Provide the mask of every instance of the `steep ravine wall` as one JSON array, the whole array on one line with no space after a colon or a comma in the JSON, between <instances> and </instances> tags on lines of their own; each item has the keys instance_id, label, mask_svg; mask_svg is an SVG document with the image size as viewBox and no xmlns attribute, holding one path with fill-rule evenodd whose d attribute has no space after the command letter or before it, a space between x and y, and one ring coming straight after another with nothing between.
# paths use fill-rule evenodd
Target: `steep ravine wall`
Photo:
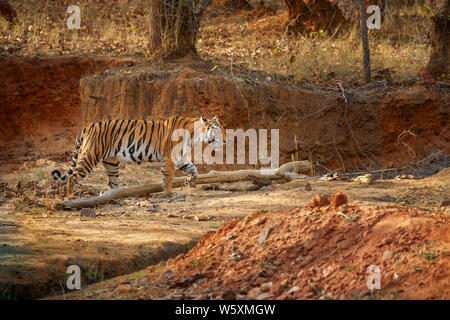
<instances>
[{"instance_id":1,"label":"steep ravine wall","mask_svg":"<svg viewBox=\"0 0 450 320\"><path fill-rule=\"evenodd\" d=\"M314 161L333 167L348 167L399 165L408 161L404 142L417 153L416 157L426 155L430 150L440 148L447 153L450 144L449 119L449 97L437 89L420 86L369 96L364 99L349 98L348 105L335 94L318 90L287 87L273 83L258 85L235 79L231 79L187 66L174 71L156 70L150 67L129 68L86 77L81 80L81 106L84 123L113 119L140 119L165 118L174 115L211 117L217 114L226 128L280 129L280 158L282 162L290 161L295 149L295 139L298 141L299 159L305 159L310 152ZM406 129L418 134L414 139L403 135L399 144L398 137Z\"/></svg>"}]
</instances>

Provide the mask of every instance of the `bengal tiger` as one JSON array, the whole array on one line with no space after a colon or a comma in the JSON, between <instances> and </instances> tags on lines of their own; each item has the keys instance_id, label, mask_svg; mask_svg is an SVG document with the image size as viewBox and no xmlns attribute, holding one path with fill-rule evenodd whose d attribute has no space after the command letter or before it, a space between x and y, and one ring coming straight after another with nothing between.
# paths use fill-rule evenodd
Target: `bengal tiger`
<instances>
[{"instance_id":1,"label":"bengal tiger","mask_svg":"<svg viewBox=\"0 0 450 320\"><path fill-rule=\"evenodd\" d=\"M69 171L63 177L58 169L54 170L50 173L55 181L63 181L69 178L67 192L70 196L79 178L84 179L87 174L91 172L96 165L101 162L105 168L109 179L108 185L112 189L118 188L119 166L121 162L128 163L133 162L139 164L146 161L154 162L155 161L162 162L161 170L165 194L169 196L172 192L172 184L175 167L194 178L198 175L197 169L191 161L191 146L193 142L211 143L215 150L219 149L224 143L224 130L217 116L209 120L202 117L198 118L187 118L174 116L164 120L111 120L104 122L96 122L83 129L76 139L76 144L73 151L72 165ZM183 142L179 143L179 137L183 137Z\"/></svg>"}]
</instances>

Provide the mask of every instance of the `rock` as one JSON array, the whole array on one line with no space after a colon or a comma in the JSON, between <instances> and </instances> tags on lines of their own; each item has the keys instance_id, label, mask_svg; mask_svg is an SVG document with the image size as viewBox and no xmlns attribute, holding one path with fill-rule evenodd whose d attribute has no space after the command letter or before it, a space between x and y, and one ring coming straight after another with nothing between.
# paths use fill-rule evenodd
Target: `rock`
<instances>
[{"instance_id":1,"label":"rock","mask_svg":"<svg viewBox=\"0 0 450 320\"><path fill-rule=\"evenodd\" d=\"M308 207L312 208L317 207L321 207L329 204L329 201L328 196L324 195L314 195L308 205Z\"/></svg>"},{"instance_id":2,"label":"rock","mask_svg":"<svg viewBox=\"0 0 450 320\"><path fill-rule=\"evenodd\" d=\"M259 294L256 298L257 300L261 300L272 299L273 297L273 295L271 293L266 292Z\"/></svg>"},{"instance_id":3,"label":"rock","mask_svg":"<svg viewBox=\"0 0 450 320\"><path fill-rule=\"evenodd\" d=\"M251 289L247 292L247 296L251 298L256 298L261 292L260 288L259 287L255 287Z\"/></svg>"},{"instance_id":4,"label":"rock","mask_svg":"<svg viewBox=\"0 0 450 320\"><path fill-rule=\"evenodd\" d=\"M329 266L323 270L322 273L324 277L328 277L330 275L335 271L333 267L331 266Z\"/></svg>"},{"instance_id":5,"label":"rock","mask_svg":"<svg viewBox=\"0 0 450 320\"><path fill-rule=\"evenodd\" d=\"M173 279L171 278L175 277L175 273L169 270L164 274L163 279L167 281L168 280Z\"/></svg>"},{"instance_id":6,"label":"rock","mask_svg":"<svg viewBox=\"0 0 450 320\"><path fill-rule=\"evenodd\" d=\"M300 290L301 289L297 286L292 287L291 289L289 289L287 293L288 293L288 295L292 294Z\"/></svg>"},{"instance_id":7,"label":"rock","mask_svg":"<svg viewBox=\"0 0 450 320\"><path fill-rule=\"evenodd\" d=\"M372 175L370 174L364 174L366 175L359 176L355 178L354 179L353 181L364 184L371 184L373 180Z\"/></svg>"},{"instance_id":8,"label":"rock","mask_svg":"<svg viewBox=\"0 0 450 320\"><path fill-rule=\"evenodd\" d=\"M207 221L209 220L209 216L203 215L199 216L196 216L195 215L194 220L199 221Z\"/></svg>"},{"instance_id":9,"label":"rock","mask_svg":"<svg viewBox=\"0 0 450 320\"><path fill-rule=\"evenodd\" d=\"M327 293L319 297L319 300L333 300L334 298L332 294L331 293Z\"/></svg>"},{"instance_id":10,"label":"rock","mask_svg":"<svg viewBox=\"0 0 450 320\"><path fill-rule=\"evenodd\" d=\"M270 292L274 297L278 297L279 296L285 291L285 287L280 284L276 284L270 288Z\"/></svg>"},{"instance_id":11,"label":"rock","mask_svg":"<svg viewBox=\"0 0 450 320\"><path fill-rule=\"evenodd\" d=\"M131 284L127 283L128 284L122 284L116 287L117 288L113 291L116 293L130 293L128 292L132 291L132 287Z\"/></svg>"},{"instance_id":12,"label":"rock","mask_svg":"<svg viewBox=\"0 0 450 320\"><path fill-rule=\"evenodd\" d=\"M305 190L310 191L312 191L312 188L310 183L308 183L310 182L306 183L305 188Z\"/></svg>"},{"instance_id":13,"label":"rock","mask_svg":"<svg viewBox=\"0 0 450 320\"><path fill-rule=\"evenodd\" d=\"M262 283L260 286L260 290L263 292L267 292L272 288L273 284L272 282L265 282L267 283Z\"/></svg>"},{"instance_id":14,"label":"rock","mask_svg":"<svg viewBox=\"0 0 450 320\"><path fill-rule=\"evenodd\" d=\"M260 233L258 239L258 243L261 244L267 239L269 235L272 230L272 228L270 227L265 227Z\"/></svg>"},{"instance_id":15,"label":"rock","mask_svg":"<svg viewBox=\"0 0 450 320\"><path fill-rule=\"evenodd\" d=\"M275 189L271 186L264 186L259 189L261 191L272 191Z\"/></svg>"},{"instance_id":16,"label":"rock","mask_svg":"<svg viewBox=\"0 0 450 320\"><path fill-rule=\"evenodd\" d=\"M259 286L266 282L268 280L263 277L258 277L253 283L253 285L255 285Z\"/></svg>"},{"instance_id":17,"label":"rock","mask_svg":"<svg viewBox=\"0 0 450 320\"><path fill-rule=\"evenodd\" d=\"M91 208L82 208L81 212L80 213L82 216L87 217L95 217L95 209Z\"/></svg>"},{"instance_id":18,"label":"rock","mask_svg":"<svg viewBox=\"0 0 450 320\"><path fill-rule=\"evenodd\" d=\"M395 253L391 250L385 250L382 254L381 261L383 262L388 260L392 258L394 254Z\"/></svg>"},{"instance_id":19,"label":"rock","mask_svg":"<svg viewBox=\"0 0 450 320\"><path fill-rule=\"evenodd\" d=\"M235 300L236 298L236 294L233 290L227 289L229 290L224 290L221 295L221 297L225 300Z\"/></svg>"},{"instance_id":20,"label":"rock","mask_svg":"<svg viewBox=\"0 0 450 320\"><path fill-rule=\"evenodd\" d=\"M331 205L336 208L340 206L341 205L346 204L348 200L346 195L342 193L335 193L337 194L333 194L329 197L330 203Z\"/></svg>"}]
</instances>

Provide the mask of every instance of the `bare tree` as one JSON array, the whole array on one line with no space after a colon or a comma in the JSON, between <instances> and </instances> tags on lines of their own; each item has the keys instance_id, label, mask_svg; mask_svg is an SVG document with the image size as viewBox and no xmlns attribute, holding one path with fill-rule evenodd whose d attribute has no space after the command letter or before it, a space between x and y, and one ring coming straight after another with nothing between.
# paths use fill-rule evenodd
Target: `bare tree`
<instances>
[{"instance_id":1,"label":"bare tree","mask_svg":"<svg viewBox=\"0 0 450 320\"><path fill-rule=\"evenodd\" d=\"M361 23L360 21L361 26L361 30L363 50L363 61L365 80L367 84L371 81L370 58L370 51L368 39L368 32L366 14L365 0L360 0L360 7Z\"/></svg>"},{"instance_id":2,"label":"bare tree","mask_svg":"<svg viewBox=\"0 0 450 320\"><path fill-rule=\"evenodd\" d=\"M150 36L149 47L153 54L161 55L166 58L177 58L189 55L197 55L196 46L197 35L201 19L205 10L210 4L212 0L150 0L150 8L151 12L150 19Z\"/></svg>"},{"instance_id":3,"label":"bare tree","mask_svg":"<svg viewBox=\"0 0 450 320\"><path fill-rule=\"evenodd\" d=\"M431 37L432 50L430 60L427 67L429 73L434 76L440 76L444 74L448 76L450 73L450 0L447 0L446 3L443 3L433 18L433 31Z\"/></svg>"}]
</instances>

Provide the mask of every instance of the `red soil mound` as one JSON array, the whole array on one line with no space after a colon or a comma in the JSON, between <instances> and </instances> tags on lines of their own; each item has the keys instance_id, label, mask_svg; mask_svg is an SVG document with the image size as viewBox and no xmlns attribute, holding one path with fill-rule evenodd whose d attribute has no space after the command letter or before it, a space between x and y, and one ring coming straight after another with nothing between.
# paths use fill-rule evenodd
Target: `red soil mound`
<instances>
[{"instance_id":1,"label":"red soil mound","mask_svg":"<svg viewBox=\"0 0 450 320\"><path fill-rule=\"evenodd\" d=\"M393 206L385 207L367 206L355 203L340 205L338 214L332 206L315 207L311 211L302 208L272 213L255 212L240 220L235 220L217 230L205 233L197 245L185 255L181 255L158 266L149 268L148 282L157 289L151 295L172 298L249 298L266 299L361 298L450 299L449 254L450 231L449 216L433 216L419 209ZM367 286L368 275L367 268L373 265L380 267L381 289L370 292Z\"/></svg>"}]
</instances>

